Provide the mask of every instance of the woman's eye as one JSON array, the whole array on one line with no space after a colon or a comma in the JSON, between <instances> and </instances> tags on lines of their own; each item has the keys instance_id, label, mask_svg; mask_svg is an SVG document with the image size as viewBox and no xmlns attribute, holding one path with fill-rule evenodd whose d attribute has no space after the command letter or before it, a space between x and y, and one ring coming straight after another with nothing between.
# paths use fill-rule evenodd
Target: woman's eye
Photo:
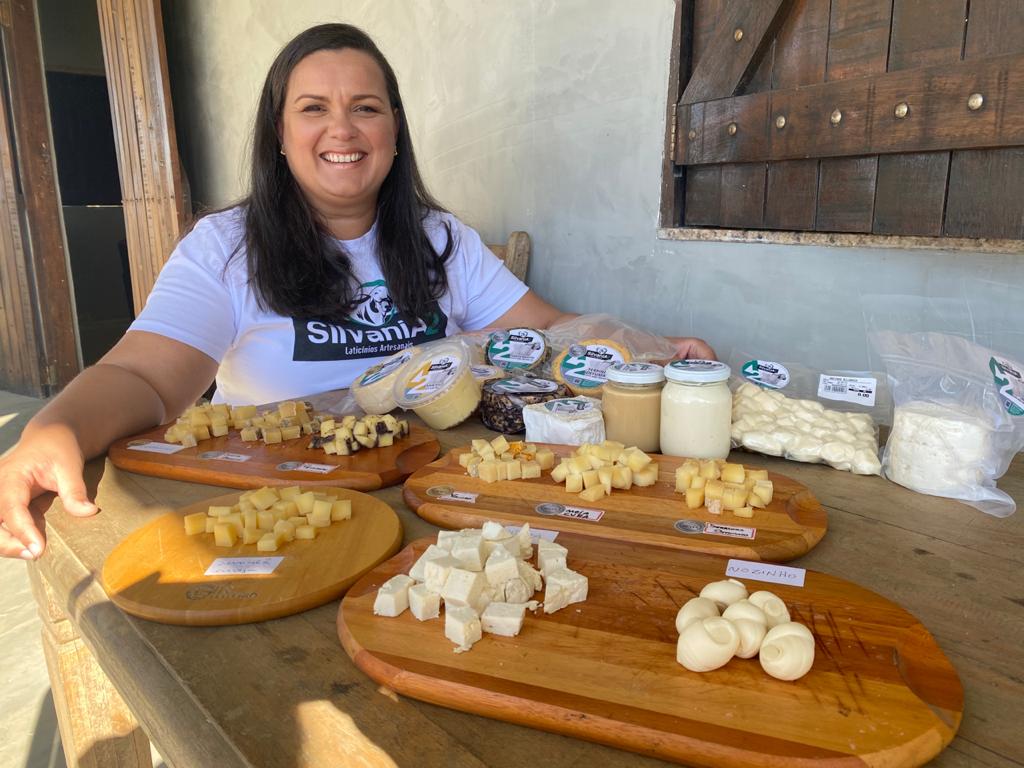
<instances>
[{"instance_id":1,"label":"woman's eye","mask_svg":"<svg viewBox=\"0 0 1024 768\"><path fill-rule=\"evenodd\" d=\"M303 107L302 111L306 113L314 113L318 112L323 111L322 105L316 104L310 104Z\"/></svg>"},{"instance_id":2,"label":"woman's eye","mask_svg":"<svg viewBox=\"0 0 1024 768\"><path fill-rule=\"evenodd\" d=\"M375 113L379 110L371 106L367 105L358 105L354 110L358 112L364 112Z\"/></svg>"}]
</instances>

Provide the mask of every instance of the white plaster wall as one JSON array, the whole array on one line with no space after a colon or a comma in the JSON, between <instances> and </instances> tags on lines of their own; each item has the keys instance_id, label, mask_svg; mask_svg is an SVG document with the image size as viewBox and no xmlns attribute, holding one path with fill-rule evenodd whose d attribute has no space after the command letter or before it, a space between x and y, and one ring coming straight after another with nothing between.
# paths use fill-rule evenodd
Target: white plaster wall
<instances>
[{"instance_id":1,"label":"white plaster wall","mask_svg":"<svg viewBox=\"0 0 1024 768\"><path fill-rule=\"evenodd\" d=\"M242 194L245 144L253 107L267 67L281 45L306 26L325 21L354 22L372 35L398 73L422 171L434 194L491 242L501 242L515 228L530 231L535 247L528 282L541 295L568 311L608 311L665 334L701 334L726 357L733 350L824 367L862 369L869 364L860 295L885 292L958 299L985 340L997 340L1005 353L1024 359L1024 314L1015 291L1024 284L1024 256L907 250L660 241L656 237L673 0L335 0L165 0L165 18L179 136L196 201L219 206Z\"/></svg>"}]
</instances>

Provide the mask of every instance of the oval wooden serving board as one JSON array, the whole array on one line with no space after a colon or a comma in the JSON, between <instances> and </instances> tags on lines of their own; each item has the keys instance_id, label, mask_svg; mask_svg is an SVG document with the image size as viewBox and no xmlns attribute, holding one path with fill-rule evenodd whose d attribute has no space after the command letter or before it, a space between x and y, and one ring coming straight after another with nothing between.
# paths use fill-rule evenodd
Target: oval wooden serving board
<instances>
[{"instance_id":1,"label":"oval wooden serving board","mask_svg":"<svg viewBox=\"0 0 1024 768\"><path fill-rule=\"evenodd\" d=\"M397 618L375 617L372 610L377 587L396 573L406 573L430 540L418 541L356 582L342 601L338 618L339 637L346 651L368 676L401 694L451 708L594 741L690 765L715 766L918 766L938 754L953 738L962 717L963 691L957 674L926 629L908 612L877 594L833 576L808 571L803 588L746 580L748 590L771 589L787 603L795 620L805 623L815 634L816 655L812 671L796 682L779 681L765 674L756 659L734 659L721 669L701 674L688 671L675 661L677 633L673 624L678 608L709 582L724 578L727 560L704 554L562 534L556 540L569 548L569 567L589 577L589 599L549 615L527 613L521 634L511 639L487 634L467 652L456 654L443 632L443 617L420 623L407 611Z\"/></svg>"},{"instance_id":2,"label":"oval wooden serving board","mask_svg":"<svg viewBox=\"0 0 1024 768\"><path fill-rule=\"evenodd\" d=\"M487 482L468 476L457 458L469 448L454 449L445 456L413 473L404 484L403 497L408 506L424 519L445 528L478 527L491 518L511 526L522 524L632 543L643 543L746 559L783 562L805 554L821 540L827 529L827 514L807 487L786 476L770 473L774 486L773 502L765 509L756 509L752 518L740 518L727 511L715 516L704 509L689 510L682 494L674 493L674 471L685 459L678 457L655 455L660 475L657 485L615 491L596 502L584 502L576 493L567 493L562 485L553 481L546 470L540 479ZM451 491L478 494L473 502L441 498ZM562 507L586 508L597 512L576 517ZM572 454L573 446L549 445L560 456ZM706 523L719 527L707 529Z\"/></svg>"},{"instance_id":3,"label":"oval wooden serving board","mask_svg":"<svg viewBox=\"0 0 1024 768\"><path fill-rule=\"evenodd\" d=\"M275 444L242 441L238 432L232 430L228 435L203 441L198 446L167 454L140 450L130 447L150 442L162 443L168 424L131 437L122 439L110 446L108 457L117 468L145 475L199 483L247 489L271 485L294 485L343 487L369 491L396 484L439 455L440 445L433 433L424 427L412 426L409 435L396 441L393 446L361 450L349 456L328 455L323 450L307 448L311 438L307 436ZM307 472L294 468L305 463L335 466L333 470L325 474ZM243 461L220 458L211 455L225 453L250 457Z\"/></svg>"},{"instance_id":4,"label":"oval wooden serving board","mask_svg":"<svg viewBox=\"0 0 1024 768\"><path fill-rule=\"evenodd\" d=\"M393 554L402 543L402 526L395 512L388 505L366 494L339 488L316 487L318 491L329 491L352 501L352 518L317 530L316 539L288 541L276 552L258 552L255 545L215 546L212 534L186 535L182 517L218 504L231 505L237 501L238 493L211 498L157 518L128 536L109 554L102 569L102 583L111 600L128 613L162 623L198 626L238 624L281 617L316 607L339 597L356 579ZM206 570L217 558L283 557L272 573L267 575L205 576Z\"/></svg>"}]
</instances>

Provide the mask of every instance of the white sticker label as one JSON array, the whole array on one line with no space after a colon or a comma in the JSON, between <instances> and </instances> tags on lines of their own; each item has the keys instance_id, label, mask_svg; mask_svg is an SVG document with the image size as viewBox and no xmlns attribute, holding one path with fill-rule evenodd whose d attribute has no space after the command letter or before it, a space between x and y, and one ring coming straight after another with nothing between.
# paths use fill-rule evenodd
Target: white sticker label
<instances>
[{"instance_id":1,"label":"white sticker label","mask_svg":"<svg viewBox=\"0 0 1024 768\"><path fill-rule=\"evenodd\" d=\"M603 517L604 511L600 510L576 507L563 505L559 503L547 502L538 505L535 509L536 513L546 516L557 516L582 520L590 522L597 522Z\"/></svg>"},{"instance_id":2,"label":"white sticker label","mask_svg":"<svg viewBox=\"0 0 1024 768\"><path fill-rule=\"evenodd\" d=\"M295 467L293 471L306 472L320 474L327 474L336 469L336 465L327 465L311 463L303 463Z\"/></svg>"},{"instance_id":3,"label":"white sticker label","mask_svg":"<svg viewBox=\"0 0 1024 768\"><path fill-rule=\"evenodd\" d=\"M146 441L133 444L130 444L126 447L130 450L158 453L167 455L176 453L184 449L184 445L150 441Z\"/></svg>"},{"instance_id":4,"label":"white sticker label","mask_svg":"<svg viewBox=\"0 0 1024 768\"><path fill-rule=\"evenodd\" d=\"M821 374L819 380L818 397L830 400L848 402L866 406L875 406L877 382L875 378L867 377L863 378L853 377L836 376Z\"/></svg>"},{"instance_id":5,"label":"white sticker label","mask_svg":"<svg viewBox=\"0 0 1024 768\"><path fill-rule=\"evenodd\" d=\"M777 362L753 359L744 363L741 368L741 375L750 381L765 387L776 389L784 388L790 381L790 375L788 369L782 364Z\"/></svg>"},{"instance_id":6,"label":"white sticker label","mask_svg":"<svg viewBox=\"0 0 1024 768\"><path fill-rule=\"evenodd\" d=\"M242 557L238 558L218 558L209 566L204 575L210 576L223 575L263 575L272 573L284 558L280 557Z\"/></svg>"},{"instance_id":7,"label":"white sticker label","mask_svg":"<svg viewBox=\"0 0 1024 768\"><path fill-rule=\"evenodd\" d=\"M557 538L559 532L545 529L536 529L531 527L530 531L531 537L531 542L536 545L542 539L552 542ZM504 527L506 531L513 535L517 535L523 526L508 525Z\"/></svg>"},{"instance_id":8,"label":"white sticker label","mask_svg":"<svg viewBox=\"0 0 1024 768\"><path fill-rule=\"evenodd\" d=\"M1009 414L1013 416L1024 416L1024 375L1007 360L991 357L989 363L994 379L1004 406Z\"/></svg>"},{"instance_id":9,"label":"white sticker label","mask_svg":"<svg viewBox=\"0 0 1024 768\"><path fill-rule=\"evenodd\" d=\"M201 459L218 460L240 463L249 461L252 457L251 455L227 452L210 451L200 455Z\"/></svg>"},{"instance_id":10,"label":"white sticker label","mask_svg":"<svg viewBox=\"0 0 1024 768\"><path fill-rule=\"evenodd\" d=\"M804 586L806 570L775 564L729 559L725 573L727 577L760 581L800 587Z\"/></svg>"},{"instance_id":11,"label":"white sticker label","mask_svg":"<svg viewBox=\"0 0 1024 768\"><path fill-rule=\"evenodd\" d=\"M753 540L756 536L756 528L725 525L709 522L704 525L703 532L706 534Z\"/></svg>"},{"instance_id":12,"label":"white sticker label","mask_svg":"<svg viewBox=\"0 0 1024 768\"><path fill-rule=\"evenodd\" d=\"M452 491L451 493L437 497L439 500L448 501L456 501L476 504L475 503L479 494L459 491Z\"/></svg>"}]
</instances>

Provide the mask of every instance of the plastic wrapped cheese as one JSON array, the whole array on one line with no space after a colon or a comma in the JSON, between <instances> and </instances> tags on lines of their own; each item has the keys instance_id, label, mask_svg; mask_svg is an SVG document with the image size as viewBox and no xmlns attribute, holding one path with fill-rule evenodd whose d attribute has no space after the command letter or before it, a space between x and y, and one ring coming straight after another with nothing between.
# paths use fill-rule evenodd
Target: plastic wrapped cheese
<instances>
[{"instance_id":1,"label":"plastic wrapped cheese","mask_svg":"<svg viewBox=\"0 0 1024 768\"><path fill-rule=\"evenodd\" d=\"M525 425L527 442L539 442L572 445L581 445L585 443L598 444L606 439L600 400L584 397L556 399L523 408L523 420Z\"/></svg>"},{"instance_id":2,"label":"plastic wrapped cheese","mask_svg":"<svg viewBox=\"0 0 1024 768\"><path fill-rule=\"evenodd\" d=\"M583 340L570 345L554 358L552 365L552 376L558 381L567 385L574 394L600 397L607 378L607 370L613 364L632 361L632 356L626 347L609 339L594 338Z\"/></svg>"},{"instance_id":3,"label":"plastic wrapped cheese","mask_svg":"<svg viewBox=\"0 0 1024 768\"><path fill-rule=\"evenodd\" d=\"M554 399L570 397L571 393L565 385L547 379L523 375L519 375L488 383L484 385L480 409L480 417L483 424L490 429L505 434L517 434L525 430L523 411L527 406L546 402Z\"/></svg>"},{"instance_id":4,"label":"plastic wrapped cheese","mask_svg":"<svg viewBox=\"0 0 1024 768\"><path fill-rule=\"evenodd\" d=\"M368 414L385 414L395 409L394 384L414 354L414 350L410 348L401 350L383 361L370 367L351 384L351 392L358 405Z\"/></svg>"},{"instance_id":5,"label":"plastic wrapped cheese","mask_svg":"<svg viewBox=\"0 0 1024 768\"><path fill-rule=\"evenodd\" d=\"M480 400L481 385L471 372L471 352L465 344L458 342L446 342L431 346L429 350L419 352L402 370L402 374L395 379L394 394L397 405L407 410L411 409L433 429L438 430L448 429L460 423L475 411Z\"/></svg>"},{"instance_id":6,"label":"plastic wrapped cheese","mask_svg":"<svg viewBox=\"0 0 1024 768\"><path fill-rule=\"evenodd\" d=\"M757 452L807 463L826 463L834 468L859 474L879 474L881 470L875 426L868 414L841 412L827 409L818 401L790 398L775 390L762 389L751 383L745 383L734 393L731 435L733 444Z\"/></svg>"},{"instance_id":7,"label":"plastic wrapped cheese","mask_svg":"<svg viewBox=\"0 0 1024 768\"><path fill-rule=\"evenodd\" d=\"M531 328L517 327L493 331L488 340L485 351L487 359L490 363L506 370L533 370L538 368L546 361L549 350L547 339L541 331Z\"/></svg>"}]
</instances>

